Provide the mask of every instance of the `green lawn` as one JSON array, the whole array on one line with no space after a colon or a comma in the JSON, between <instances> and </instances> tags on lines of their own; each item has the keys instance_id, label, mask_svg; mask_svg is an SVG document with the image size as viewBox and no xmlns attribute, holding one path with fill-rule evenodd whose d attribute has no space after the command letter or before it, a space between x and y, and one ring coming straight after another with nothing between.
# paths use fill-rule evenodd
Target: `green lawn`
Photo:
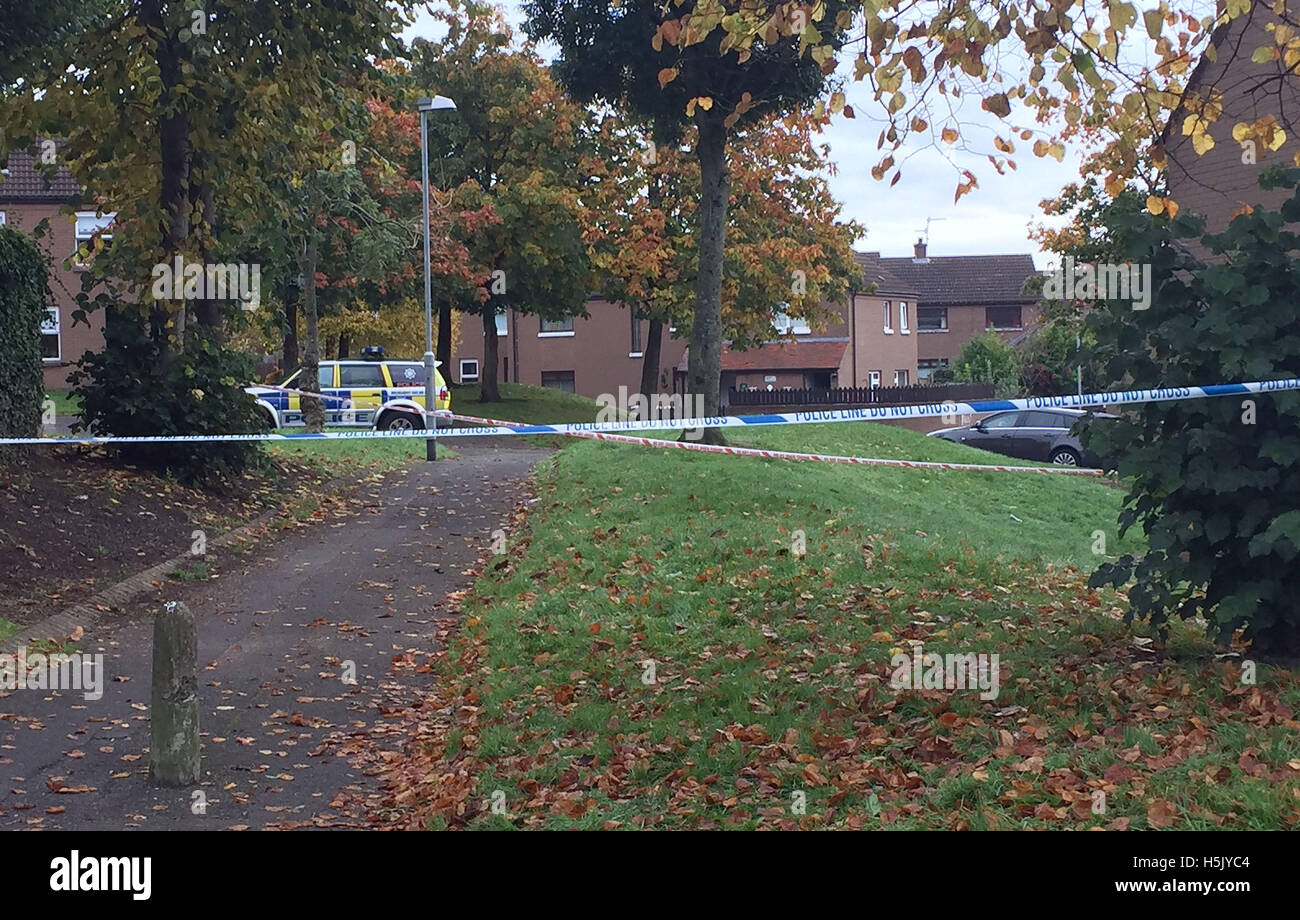
<instances>
[{"instance_id":1,"label":"green lawn","mask_svg":"<svg viewBox=\"0 0 1300 920\"><path fill-rule=\"evenodd\" d=\"M593 423L602 407L594 400L555 389L516 384L503 383L499 385L502 402L483 403L480 398L480 386L457 387L452 394L452 411L461 414L531 424ZM521 443L557 447L567 447L574 439L562 436L529 436L520 438Z\"/></svg>"},{"instance_id":2,"label":"green lawn","mask_svg":"<svg viewBox=\"0 0 1300 920\"><path fill-rule=\"evenodd\" d=\"M514 536L508 565L490 564L465 606L466 624L437 664L445 679L435 708L455 715L426 724L435 741L397 771L417 792L408 820L428 826L1020 828L1024 827L1293 827L1300 823L1300 692L1292 674L1260 665L1255 687L1242 684L1235 661L1218 659L1198 634L1179 628L1164 654L1121 622L1122 597L1086 587L1098 530L1106 535L1108 557L1136 545L1114 537L1121 492L1101 482L1056 475L923 471L742 459L583 441L546 461L526 531ZM897 429L868 423L746 431L751 442L784 449L979 462L989 455ZM895 689L893 659L919 643L925 652L999 655L997 695L983 700L978 689ZM506 815L492 813L492 797L504 798Z\"/></svg>"},{"instance_id":3,"label":"green lawn","mask_svg":"<svg viewBox=\"0 0 1300 920\"><path fill-rule=\"evenodd\" d=\"M81 400L79 396L73 395L70 391L62 390L54 390L46 393L47 397L53 400L57 416L67 416L76 415L80 412Z\"/></svg>"},{"instance_id":4,"label":"green lawn","mask_svg":"<svg viewBox=\"0 0 1300 920\"><path fill-rule=\"evenodd\" d=\"M478 385L456 387L452 392L452 409L455 413L535 424L593 422L600 407L594 400L555 389L517 384L501 383L499 387L502 402L482 403Z\"/></svg>"}]
</instances>

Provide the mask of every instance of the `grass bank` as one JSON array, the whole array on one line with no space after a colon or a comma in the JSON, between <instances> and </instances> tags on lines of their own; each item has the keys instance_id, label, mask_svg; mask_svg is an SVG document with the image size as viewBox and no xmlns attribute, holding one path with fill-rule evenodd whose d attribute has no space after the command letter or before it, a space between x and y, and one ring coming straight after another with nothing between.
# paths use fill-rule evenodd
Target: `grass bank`
<instances>
[{"instance_id":1,"label":"grass bank","mask_svg":"<svg viewBox=\"0 0 1300 920\"><path fill-rule=\"evenodd\" d=\"M1103 535L1107 557L1136 547L1114 534L1121 492L1095 480L1034 474L936 472L753 460L582 442L557 455L539 471L538 499L506 559L490 566L465 605L465 627L439 659L439 696L412 717L429 740L389 767L395 821L412 826L527 827L816 827L995 828L1292 827L1300 822L1300 726L1293 713L1300 695L1293 675L1260 665L1250 684L1237 659L1219 659L1200 637L1181 629L1164 651L1120 621L1123 597L1086 587ZM746 431L749 443L785 449L981 463L989 455L886 426L863 424ZM895 655L908 662L917 653L996 656L997 685L900 687Z\"/></svg>"}]
</instances>

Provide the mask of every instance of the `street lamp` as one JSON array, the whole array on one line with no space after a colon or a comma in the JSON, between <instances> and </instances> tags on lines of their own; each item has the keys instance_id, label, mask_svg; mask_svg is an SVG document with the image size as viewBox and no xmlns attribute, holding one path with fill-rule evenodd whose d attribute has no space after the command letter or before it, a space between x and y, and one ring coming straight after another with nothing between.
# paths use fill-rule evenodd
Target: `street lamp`
<instances>
[{"instance_id":1,"label":"street lamp","mask_svg":"<svg viewBox=\"0 0 1300 920\"><path fill-rule=\"evenodd\" d=\"M437 422L435 415L437 396L435 381L436 358L434 354L431 290L430 199L427 129L428 113L435 111L456 110L455 103L449 98L440 95L430 98L420 98L417 102L420 118L421 157L422 162L424 262L426 329L426 352L424 356L425 374L425 408L426 424L432 429L433 437L426 440L426 460L431 461L436 460L436 444Z\"/></svg>"}]
</instances>

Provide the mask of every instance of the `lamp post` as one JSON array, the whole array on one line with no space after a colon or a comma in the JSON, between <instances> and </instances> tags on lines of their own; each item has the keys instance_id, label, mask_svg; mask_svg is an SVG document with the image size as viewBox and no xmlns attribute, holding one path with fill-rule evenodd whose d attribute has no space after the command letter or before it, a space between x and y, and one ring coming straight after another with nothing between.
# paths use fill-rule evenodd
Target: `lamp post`
<instances>
[{"instance_id":1,"label":"lamp post","mask_svg":"<svg viewBox=\"0 0 1300 920\"><path fill-rule=\"evenodd\" d=\"M426 424L433 432L432 438L426 439L426 460L431 461L436 460L436 444L437 422L435 415L437 396L437 390L435 385L436 359L434 352L431 289L430 198L427 128L428 114L433 111L456 110L455 103L449 98L442 96L419 98L417 105L420 115L420 134L422 167L424 263L426 329L426 351L424 356L425 376L425 414Z\"/></svg>"}]
</instances>

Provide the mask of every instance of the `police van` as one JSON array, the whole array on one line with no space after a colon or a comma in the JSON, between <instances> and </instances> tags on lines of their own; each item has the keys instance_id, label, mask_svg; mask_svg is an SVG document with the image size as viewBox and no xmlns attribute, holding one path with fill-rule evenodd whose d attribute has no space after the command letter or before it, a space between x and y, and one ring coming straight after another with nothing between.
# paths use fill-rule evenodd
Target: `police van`
<instances>
[{"instance_id":1,"label":"police van","mask_svg":"<svg viewBox=\"0 0 1300 920\"><path fill-rule=\"evenodd\" d=\"M386 359L380 348L365 348L362 360L319 361L319 392L325 407L326 425L331 427L372 428L383 430L426 429L425 406L425 367L420 361ZM304 423L301 405L305 369L300 369L277 386L257 386L245 388L267 415L273 428L303 427ZM439 428L450 427L450 393L440 373L435 369L435 425Z\"/></svg>"}]
</instances>

